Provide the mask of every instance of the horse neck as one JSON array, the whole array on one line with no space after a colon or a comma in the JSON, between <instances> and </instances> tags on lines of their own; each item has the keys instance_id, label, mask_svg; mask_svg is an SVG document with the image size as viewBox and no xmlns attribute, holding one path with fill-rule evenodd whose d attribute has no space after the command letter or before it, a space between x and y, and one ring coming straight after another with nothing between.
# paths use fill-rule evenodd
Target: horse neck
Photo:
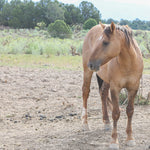
<instances>
[{"instance_id":1,"label":"horse neck","mask_svg":"<svg viewBox=\"0 0 150 150\"><path fill-rule=\"evenodd\" d=\"M125 46L123 46L119 55L118 56L118 60L120 65L126 70L133 70L131 69L136 68L137 62L137 52L135 48L135 46L131 45L129 46L131 47Z\"/></svg>"}]
</instances>

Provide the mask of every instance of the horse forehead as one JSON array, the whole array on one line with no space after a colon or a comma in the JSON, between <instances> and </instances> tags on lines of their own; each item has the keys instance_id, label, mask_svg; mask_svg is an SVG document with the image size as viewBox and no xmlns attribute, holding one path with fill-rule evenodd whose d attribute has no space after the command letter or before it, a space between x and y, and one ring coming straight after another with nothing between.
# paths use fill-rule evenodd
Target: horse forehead
<instances>
[{"instance_id":1,"label":"horse forehead","mask_svg":"<svg viewBox=\"0 0 150 150\"><path fill-rule=\"evenodd\" d=\"M103 35L101 35L98 40L101 41L103 39Z\"/></svg>"}]
</instances>

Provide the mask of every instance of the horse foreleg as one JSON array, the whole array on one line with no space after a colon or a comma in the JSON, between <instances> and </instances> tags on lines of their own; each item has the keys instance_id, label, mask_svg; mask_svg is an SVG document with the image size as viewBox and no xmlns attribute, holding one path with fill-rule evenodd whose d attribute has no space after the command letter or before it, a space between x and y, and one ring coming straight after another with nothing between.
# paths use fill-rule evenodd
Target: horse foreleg
<instances>
[{"instance_id":1,"label":"horse foreleg","mask_svg":"<svg viewBox=\"0 0 150 150\"><path fill-rule=\"evenodd\" d=\"M128 104L126 110L126 111L128 118L127 126L126 130L127 134L127 145L130 146L134 146L136 144L133 137L132 136L132 118L134 111L134 99L137 93L137 90L132 90L128 91Z\"/></svg>"},{"instance_id":2,"label":"horse foreleg","mask_svg":"<svg viewBox=\"0 0 150 150\"><path fill-rule=\"evenodd\" d=\"M84 130L89 130L87 118L87 100L89 96L90 89L91 79L93 72L88 70L88 68L86 71L84 70L83 84L82 89L83 105L82 112L82 125Z\"/></svg>"},{"instance_id":3,"label":"horse foreleg","mask_svg":"<svg viewBox=\"0 0 150 150\"><path fill-rule=\"evenodd\" d=\"M119 149L119 145L117 131L117 123L120 116L119 101L118 103L119 99L119 95L120 89L116 89L118 88L114 89L111 89L111 96L113 108L112 112L113 124L112 136L112 140L110 145L110 149L115 150L113 149L117 150Z\"/></svg>"},{"instance_id":4,"label":"horse foreleg","mask_svg":"<svg viewBox=\"0 0 150 150\"><path fill-rule=\"evenodd\" d=\"M108 108L112 113L113 107L112 102L110 94L110 89L108 93L107 104Z\"/></svg>"}]
</instances>

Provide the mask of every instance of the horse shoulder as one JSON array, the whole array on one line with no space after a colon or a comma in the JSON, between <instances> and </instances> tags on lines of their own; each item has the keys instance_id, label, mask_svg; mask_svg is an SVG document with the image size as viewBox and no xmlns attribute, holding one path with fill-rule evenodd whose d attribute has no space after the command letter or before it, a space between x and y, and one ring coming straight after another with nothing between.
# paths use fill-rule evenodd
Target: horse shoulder
<instances>
[{"instance_id":1,"label":"horse shoulder","mask_svg":"<svg viewBox=\"0 0 150 150\"><path fill-rule=\"evenodd\" d=\"M107 83L109 83L108 73L108 69L107 69L108 67L108 63L104 64L106 65L101 66L99 71L97 73L100 77L101 79Z\"/></svg>"}]
</instances>

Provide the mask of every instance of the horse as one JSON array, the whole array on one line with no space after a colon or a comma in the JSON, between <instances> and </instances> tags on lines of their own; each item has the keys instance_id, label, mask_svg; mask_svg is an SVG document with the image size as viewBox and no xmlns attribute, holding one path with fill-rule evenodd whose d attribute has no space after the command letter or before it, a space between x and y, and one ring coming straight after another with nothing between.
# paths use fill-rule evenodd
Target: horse
<instances>
[{"instance_id":1,"label":"horse","mask_svg":"<svg viewBox=\"0 0 150 150\"><path fill-rule=\"evenodd\" d=\"M82 123L84 130L89 129L88 125L87 114L87 100L89 95L90 89L91 78L94 72L96 72L97 79L99 87L99 91L101 96L102 106L102 110L104 126L107 130L111 127L107 108L109 97L109 92L111 96L112 108L112 117L113 121L112 138L110 145L110 149L119 149L119 145L117 131L117 123L120 116L119 101L119 94L122 88L126 88L128 92L128 104L126 108L127 119L128 118L126 131L127 135L126 143L128 146L132 146L137 145L135 141L132 134L132 118L134 111L134 99L137 93L139 86L143 70L143 61L140 49L136 41L133 36L133 33L130 27L126 26L116 25L113 22L109 25L103 24L101 23L91 28L85 37L83 45L82 53L83 67L83 79L82 94L83 100L82 119Z\"/></svg>"}]
</instances>

